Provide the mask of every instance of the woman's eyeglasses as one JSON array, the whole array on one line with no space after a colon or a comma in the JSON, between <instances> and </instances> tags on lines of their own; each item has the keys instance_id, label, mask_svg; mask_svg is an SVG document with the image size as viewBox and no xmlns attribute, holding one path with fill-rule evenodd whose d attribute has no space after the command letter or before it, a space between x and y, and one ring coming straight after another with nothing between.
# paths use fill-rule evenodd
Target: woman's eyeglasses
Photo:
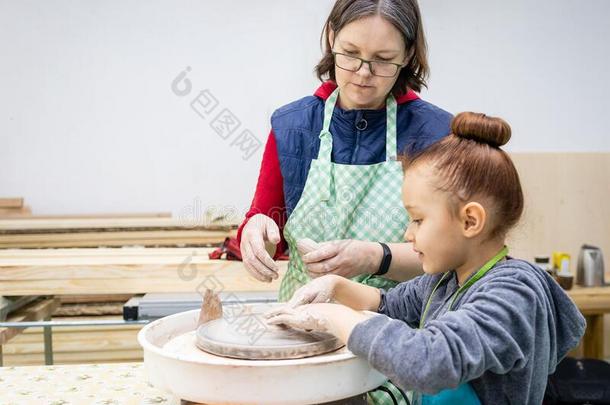
<instances>
[{"instance_id":1,"label":"woman's eyeglasses","mask_svg":"<svg viewBox=\"0 0 610 405\"><path fill-rule=\"evenodd\" d=\"M355 72L359 71L364 63L369 64L369 69L373 75L381 77L395 77L403 66L402 64L390 62L372 60L374 61L367 60L354 56L333 51L332 53L334 57L335 65L340 68L348 71Z\"/></svg>"}]
</instances>

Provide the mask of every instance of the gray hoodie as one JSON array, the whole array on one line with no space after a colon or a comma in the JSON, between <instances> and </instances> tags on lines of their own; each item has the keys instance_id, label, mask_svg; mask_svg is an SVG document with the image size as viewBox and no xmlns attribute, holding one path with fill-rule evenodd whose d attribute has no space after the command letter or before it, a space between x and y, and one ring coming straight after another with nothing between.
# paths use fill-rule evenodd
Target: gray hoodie
<instances>
[{"instance_id":1,"label":"gray hoodie","mask_svg":"<svg viewBox=\"0 0 610 405\"><path fill-rule=\"evenodd\" d=\"M455 271L438 287L427 314L424 329L417 329L423 310L432 290L443 275L424 275L400 284L387 292L382 292L379 315L357 324L347 342L349 349L357 355L365 357L372 366L385 375L399 388L433 394L469 381L483 404L541 404L549 374L553 373L559 361L577 344L584 333L585 321L575 305L556 282L543 270L525 261L509 258L499 263L454 301L451 312L446 310L451 298L458 287Z\"/></svg>"}]
</instances>

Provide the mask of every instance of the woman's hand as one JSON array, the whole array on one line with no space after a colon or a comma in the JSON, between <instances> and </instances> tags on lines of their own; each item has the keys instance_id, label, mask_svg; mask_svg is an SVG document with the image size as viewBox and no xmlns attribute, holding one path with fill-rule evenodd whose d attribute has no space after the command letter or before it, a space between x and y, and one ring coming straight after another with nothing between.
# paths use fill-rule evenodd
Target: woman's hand
<instances>
[{"instance_id":1,"label":"woman's hand","mask_svg":"<svg viewBox=\"0 0 610 405\"><path fill-rule=\"evenodd\" d=\"M383 249L379 243L373 242L354 240L339 240L319 243L314 249L301 256L310 277L315 278L328 274L333 274L345 277L350 278L363 274L374 274L379 268L383 254Z\"/></svg>"},{"instance_id":2,"label":"woman's hand","mask_svg":"<svg viewBox=\"0 0 610 405\"><path fill-rule=\"evenodd\" d=\"M272 257L266 249L266 243L271 244L273 246L277 245L281 239L278 226L270 217L262 214L257 214L250 218L242 231L240 247L243 263L250 274L259 281L270 282L279 277L278 268Z\"/></svg>"}]
</instances>

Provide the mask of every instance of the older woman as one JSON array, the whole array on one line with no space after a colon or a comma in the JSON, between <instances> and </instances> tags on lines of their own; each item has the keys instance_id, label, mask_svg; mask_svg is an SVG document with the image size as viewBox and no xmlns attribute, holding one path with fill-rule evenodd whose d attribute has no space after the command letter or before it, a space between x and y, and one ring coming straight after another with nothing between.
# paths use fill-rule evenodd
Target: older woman
<instances>
[{"instance_id":1,"label":"older woman","mask_svg":"<svg viewBox=\"0 0 610 405\"><path fill-rule=\"evenodd\" d=\"M288 247L290 254L289 268L280 288L279 300L287 300L297 288L312 278L324 274L338 274L372 286L388 288L419 273L420 265L410 246L401 242L408 219L401 202L402 171L395 157L406 148L423 149L449 133L450 114L420 99L416 93L424 86L428 71L425 40L418 5L415 0L337 0L324 27L325 52L316 70L323 83L312 96L305 97L276 110L271 119L271 131L266 145L257 187L251 207L239 231L238 237L245 266L254 277L267 282L278 277L276 264L265 248L265 242L278 246L276 257ZM320 244L302 245L302 256L297 253L297 240L310 239Z\"/></svg>"}]
</instances>

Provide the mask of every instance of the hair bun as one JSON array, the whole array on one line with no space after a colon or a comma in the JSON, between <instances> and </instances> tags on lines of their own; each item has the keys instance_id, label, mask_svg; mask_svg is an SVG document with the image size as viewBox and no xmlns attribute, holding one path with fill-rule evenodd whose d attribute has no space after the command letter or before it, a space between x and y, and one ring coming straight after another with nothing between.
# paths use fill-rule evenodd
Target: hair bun
<instances>
[{"instance_id":1,"label":"hair bun","mask_svg":"<svg viewBox=\"0 0 610 405\"><path fill-rule=\"evenodd\" d=\"M451 129L453 134L461 138L470 139L478 142L487 144L493 147L499 147L506 144L511 139L511 126L504 120L497 117L489 117L482 113L467 112L463 112L455 116L451 124Z\"/></svg>"}]
</instances>

